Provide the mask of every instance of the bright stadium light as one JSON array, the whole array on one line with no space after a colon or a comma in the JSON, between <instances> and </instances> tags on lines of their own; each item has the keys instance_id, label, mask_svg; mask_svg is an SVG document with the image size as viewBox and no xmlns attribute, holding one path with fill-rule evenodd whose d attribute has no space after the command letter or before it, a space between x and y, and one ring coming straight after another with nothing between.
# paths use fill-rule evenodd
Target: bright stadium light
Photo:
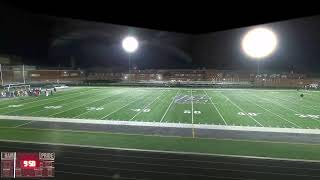
<instances>
[{"instance_id":1,"label":"bright stadium light","mask_svg":"<svg viewBox=\"0 0 320 180\"><path fill-rule=\"evenodd\" d=\"M242 48L245 53L251 57L256 58L261 58L265 57L269 55L276 49L277 45L277 38L275 34L270 30L269 29L260 27L261 28L256 28L250 31L246 34L242 40Z\"/></svg>"},{"instance_id":2,"label":"bright stadium light","mask_svg":"<svg viewBox=\"0 0 320 180\"><path fill-rule=\"evenodd\" d=\"M122 46L125 51L129 53L132 53L136 51L139 45L139 44L136 38L132 37L133 36L129 36L125 38L124 38L122 42Z\"/></svg>"},{"instance_id":3,"label":"bright stadium light","mask_svg":"<svg viewBox=\"0 0 320 180\"><path fill-rule=\"evenodd\" d=\"M139 44L136 38L131 36L127 36L127 37L123 39L122 44L123 49L127 52L129 57L128 62L128 73L130 73L131 65L131 54L137 50L139 45Z\"/></svg>"}]
</instances>

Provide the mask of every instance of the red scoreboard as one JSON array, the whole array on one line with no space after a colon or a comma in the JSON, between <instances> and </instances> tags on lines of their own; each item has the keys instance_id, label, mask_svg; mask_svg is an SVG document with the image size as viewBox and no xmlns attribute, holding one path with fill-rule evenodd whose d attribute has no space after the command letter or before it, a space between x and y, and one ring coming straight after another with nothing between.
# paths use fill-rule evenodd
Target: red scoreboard
<instances>
[{"instance_id":1,"label":"red scoreboard","mask_svg":"<svg viewBox=\"0 0 320 180\"><path fill-rule=\"evenodd\" d=\"M1 152L1 177L4 178L11 178L42 177L54 177L54 165L55 155L54 153L40 152L31 152L33 153L25 152Z\"/></svg>"}]
</instances>

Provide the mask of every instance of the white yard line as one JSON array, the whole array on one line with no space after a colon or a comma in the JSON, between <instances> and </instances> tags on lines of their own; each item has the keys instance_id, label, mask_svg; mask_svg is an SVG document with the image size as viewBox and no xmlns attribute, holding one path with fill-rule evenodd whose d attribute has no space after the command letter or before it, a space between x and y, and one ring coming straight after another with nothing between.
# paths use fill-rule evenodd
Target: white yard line
<instances>
[{"instance_id":1,"label":"white yard line","mask_svg":"<svg viewBox=\"0 0 320 180\"><path fill-rule=\"evenodd\" d=\"M114 113L115 113L120 110L130 105L131 104L132 104L137 101L143 99L141 98L137 98L137 99L119 108L114 111L113 111L110 113L99 119L102 120ZM144 95L143 97L145 97Z\"/></svg>"},{"instance_id":2,"label":"white yard line","mask_svg":"<svg viewBox=\"0 0 320 180\"><path fill-rule=\"evenodd\" d=\"M125 93L123 92L120 93L111 95L105 98L95 100L95 101L90 102L74 107L70 109L68 109L64 111L55 113L48 116L48 117L52 117L52 116L66 112L80 107L83 106L93 103L98 102L96 101L101 101L107 99L111 97L113 97L120 94ZM90 98L92 98L97 96L101 96L101 94L99 94L97 95ZM71 103L73 103L72 101ZM69 104L68 102L67 104Z\"/></svg>"},{"instance_id":3,"label":"white yard line","mask_svg":"<svg viewBox=\"0 0 320 180\"><path fill-rule=\"evenodd\" d=\"M16 112L21 110L28 109L36 107L43 106L48 104L55 103L57 102L66 100L82 96L83 95L77 95L75 96L71 95L73 96L65 99L59 99L55 101L46 102L46 103L38 105L30 106L23 108L8 112L7 112L3 114L8 114L14 112ZM50 98L50 100L53 99L55 98ZM81 94L80 92L79 94Z\"/></svg>"},{"instance_id":4,"label":"white yard line","mask_svg":"<svg viewBox=\"0 0 320 180\"><path fill-rule=\"evenodd\" d=\"M35 121L29 121L29 122L18 125L13 128L16 128L21 127L32 123Z\"/></svg>"},{"instance_id":5,"label":"white yard line","mask_svg":"<svg viewBox=\"0 0 320 180\"><path fill-rule=\"evenodd\" d=\"M211 96L208 95L206 91L207 90L203 90L205 93L209 98L211 103L215 109L218 113L222 120L224 121L225 125L228 125L224 118L223 117L219 110L212 101Z\"/></svg>"},{"instance_id":6,"label":"white yard line","mask_svg":"<svg viewBox=\"0 0 320 180\"><path fill-rule=\"evenodd\" d=\"M0 119L13 120L39 121L40 122L63 122L67 123L90 124L108 125L131 126L155 127L164 127L183 128L192 129L190 128L202 129L206 129L229 130L244 131L267 132L290 133L307 134L320 134L320 129L309 129L287 128L258 127L242 126L238 126L216 125L197 124L175 123L146 122L132 121L124 121L108 120L86 119L59 118L46 118L42 117L20 116L8 116L0 115Z\"/></svg>"},{"instance_id":7,"label":"white yard line","mask_svg":"<svg viewBox=\"0 0 320 180\"><path fill-rule=\"evenodd\" d=\"M292 122L285 118L284 118L268 109L263 107L264 106L261 106L253 101L246 99L248 102L252 103L261 108L267 111L283 120L299 128L303 128L298 125Z\"/></svg>"},{"instance_id":8,"label":"white yard line","mask_svg":"<svg viewBox=\"0 0 320 180\"><path fill-rule=\"evenodd\" d=\"M240 107L237 105L226 96L224 95L225 94L219 93L223 96L236 107L243 112L247 114L246 111L245 111ZM261 126L264 127L261 123L251 116L247 115L247 116L253 120Z\"/></svg>"},{"instance_id":9,"label":"white yard line","mask_svg":"<svg viewBox=\"0 0 320 180\"><path fill-rule=\"evenodd\" d=\"M173 98L170 104L163 115L160 121L161 122L162 122L167 113L174 102L175 101L175 97L177 96L180 91L180 89L179 89Z\"/></svg>"},{"instance_id":10,"label":"white yard line","mask_svg":"<svg viewBox=\"0 0 320 180\"><path fill-rule=\"evenodd\" d=\"M129 120L132 120L140 114L141 114L144 109L148 107L156 101L163 95L165 91L162 91L160 95L151 102L146 105L137 113Z\"/></svg>"}]
</instances>

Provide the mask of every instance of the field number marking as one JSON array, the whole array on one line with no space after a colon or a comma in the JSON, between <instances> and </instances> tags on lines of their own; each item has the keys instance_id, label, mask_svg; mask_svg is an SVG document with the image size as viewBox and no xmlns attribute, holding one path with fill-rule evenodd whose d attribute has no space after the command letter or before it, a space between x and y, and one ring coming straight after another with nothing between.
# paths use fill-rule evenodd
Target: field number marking
<instances>
[{"instance_id":1,"label":"field number marking","mask_svg":"<svg viewBox=\"0 0 320 180\"><path fill-rule=\"evenodd\" d=\"M184 114L191 114L192 111L190 110L184 110ZM201 114L201 111L194 111L194 114Z\"/></svg>"},{"instance_id":2,"label":"field number marking","mask_svg":"<svg viewBox=\"0 0 320 180\"><path fill-rule=\"evenodd\" d=\"M14 108L24 106L21 104L19 105L10 105L7 107L11 108Z\"/></svg>"},{"instance_id":3,"label":"field number marking","mask_svg":"<svg viewBox=\"0 0 320 180\"><path fill-rule=\"evenodd\" d=\"M130 109L133 111L138 112L142 111L143 112L150 112L152 110L150 109Z\"/></svg>"},{"instance_id":4,"label":"field number marking","mask_svg":"<svg viewBox=\"0 0 320 180\"><path fill-rule=\"evenodd\" d=\"M190 114L192 112L189 110L184 110L185 115L186 114Z\"/></svg>"},{"instance_id":5,"label":"field number marking","mask_svg":"<svg viewBox=\"0 0 320 180\"><path fill-rule=\"evenodd\" d=\"M87 107L87 111L100 111L104 109L103 107Z\"/></svg>"},{"instance_id":6,"label":"field number marking","mask_svg":"<svg viewBox=\"0 0 320 180\"><path fill-rule=\"evenodd\" d=\"M63 107L61 106L46 106L43 108L50 109L58 109Z\"/></svg>"},{"instance_id":7,"label":"field number marking","mask_svg":"<svg viewBox=\"0 0 320 180\"><path fill-rule=\"evenodd\" d=\"M320 115L316 115L306 114L294 114L301 118L310 118L319 119L320 117Z\"/></svg>"},{"instance_id":8,"label":"field number marking","mask_svg":"<svg viewBox=\"0 0 320 180\"><path fill-rule=\"evenodd\" d=\"M259 116L257 115L261 113L248 113L242 112L238 112L238 115L245 116Z\"/></svg>"}]
</instances>

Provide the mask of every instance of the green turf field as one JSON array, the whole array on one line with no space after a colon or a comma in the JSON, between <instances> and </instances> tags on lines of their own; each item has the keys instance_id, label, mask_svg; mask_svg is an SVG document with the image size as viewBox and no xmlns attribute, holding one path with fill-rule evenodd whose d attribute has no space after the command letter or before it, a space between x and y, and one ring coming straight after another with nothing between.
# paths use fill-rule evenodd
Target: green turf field
<instances>
[{"instance_id":1,"label":"green turf field","mask_svg":"<svg viewBox=\"0 0 320 180\"><path fill-rule=\"evenodd\" d=\"M4 125L0 120L0 137L7 140L38 143L36 142L49 143L58 143L104 147L127 148L150 150L175 151L189 153L199 153L214 154L229 155L252 156L279 158L299 159L310 160L320 160L320 144L315 144L291 143L281 142L256 141L244 140L216 139L204 138L176 137L171 137L147 135L138 135L122 134L103 132L84 132L78 131L38 129L26 128L15 128L14 125Z\"/></svg>"},{"instance_id":2,"label":"green turf field","mask_svg":"<svg viewBox=\"0 0 320 180\"><path fill-rule=\"evenodd\" d=\"M114 120L139 121L177 123L241 126L273 127L290 128L307 128L316 129L320 128L320 92L316 91L311 91L305 92L293 90L265 90L243 89L212 89L160 88L139 88L117 87L104 87L94 88L84 87L56 93L52 96L46 97L29 97L7 100L0 100L0 115L68 118L85 119ZM301 93L305 94L303 98L299 97Z\"/></svg>"}]
</instances>

